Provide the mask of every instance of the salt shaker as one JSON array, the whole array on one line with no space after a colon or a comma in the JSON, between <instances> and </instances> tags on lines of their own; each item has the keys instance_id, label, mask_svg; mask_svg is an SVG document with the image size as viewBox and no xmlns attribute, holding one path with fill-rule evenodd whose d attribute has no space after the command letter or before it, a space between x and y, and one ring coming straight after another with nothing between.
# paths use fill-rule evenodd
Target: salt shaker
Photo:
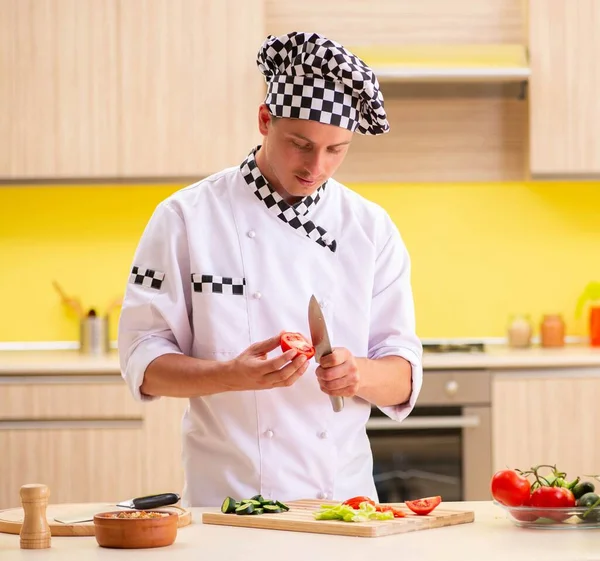
<instances>
[{"instance_id":1,"label":"salt shaker","mask_svg":"<svg viewBox=\"0 0 600 561\"><path fill-rule=\"evenodd\" d=\"M47 486L42 484L29 484L21 486L20 490L21 500L24 512L24 518L20 533L20 547L23 549L42 549L51 547L51 533L46 514L46 510L50 493Z\"/></svg>"}]
</instances>

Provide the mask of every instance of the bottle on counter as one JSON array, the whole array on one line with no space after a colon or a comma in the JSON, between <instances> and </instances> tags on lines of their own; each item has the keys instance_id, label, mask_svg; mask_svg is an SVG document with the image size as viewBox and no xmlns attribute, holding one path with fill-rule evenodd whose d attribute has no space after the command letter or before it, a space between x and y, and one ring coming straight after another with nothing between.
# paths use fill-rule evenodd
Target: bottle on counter
<instances>
[{"instance_id":1,"label":"bottle on counter","mask_svg":"<svg viewBox=\"0 0 600 561\"><path fill-rule=\"evenodd\" d=\"M532 334L532 324L528 315L515 315L510 318L508 329L508 345L513 348L526 348L530 346Z\"/></svg>"},{"instance_id":2,"label":"bottle on counter","mask_svg":"<svg viewBox=\"0 0 600 561\"><path fill-rule=\"evenodd\" d=\"M540 328L540 341L542 347L563 347L565 343L565 324L562 318L559 314L547 314L543 316Z\"/></svg>"}]
</instances>

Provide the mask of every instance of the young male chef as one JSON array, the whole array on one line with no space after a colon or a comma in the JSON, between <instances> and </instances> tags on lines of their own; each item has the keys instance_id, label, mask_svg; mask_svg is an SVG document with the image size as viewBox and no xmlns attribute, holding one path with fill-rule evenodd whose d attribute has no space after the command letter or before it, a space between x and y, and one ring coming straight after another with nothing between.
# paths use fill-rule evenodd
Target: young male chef
<instances>
[{"instance_id":1,"label":"young male chef","mask_svg":"<svg viewBox=\"0 0 600 561\"><path fill-rule=\"evenodd\" d=\"M179 191L158 205L145 230L136 251L120 319L118 343L122 373L136 399L151 400L164 396L190 398L183 420L184 503L193 506L218 506L228 495L238 500L258 494L282 501L304 498L343 500L359 494L377 498L372 472L372 455L365 427L373 404L394 420L402 421L413 409L422 384L422 345L416 336L409 256L398 231L386 211L331 178L347 154L354 133L377 135L390 130L378 82L370 68L339 44L315 33L293 33L277 37L269 36L259 50L257 64L267 83L266 100L258 109L258 126L264 140L236 167L226 169ZM281 331L301 332L310 340L307 305L313 293L320 303L334 350L319 365L294 351L280 351ZM329 395L346 398L342 412L333 412Z\"/></svg>"}]
</instances>

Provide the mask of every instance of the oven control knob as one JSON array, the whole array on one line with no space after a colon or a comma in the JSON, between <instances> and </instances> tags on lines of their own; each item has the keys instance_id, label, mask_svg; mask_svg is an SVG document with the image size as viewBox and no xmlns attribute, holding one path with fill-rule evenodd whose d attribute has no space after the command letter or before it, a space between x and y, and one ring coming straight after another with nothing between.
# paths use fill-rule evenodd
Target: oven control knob
<instances>
[{"instance_id":1,"label":"oven control knob","mask_svg":"<svg viewBox=\"0 0 600 561\"><path fill-rule=\"evenodd\" d=\"M457 394L458 390L458 384L455 380L451 380L447 382L445 387L446 391L446 392L449 396L453 396Z\"/></svg>"}]
</instances>

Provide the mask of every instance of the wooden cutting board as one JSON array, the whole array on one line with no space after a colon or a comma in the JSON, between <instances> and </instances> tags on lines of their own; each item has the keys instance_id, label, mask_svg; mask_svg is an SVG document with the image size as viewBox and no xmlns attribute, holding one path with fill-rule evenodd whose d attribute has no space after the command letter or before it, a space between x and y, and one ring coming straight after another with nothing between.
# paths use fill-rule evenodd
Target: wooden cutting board
<instances>
[{"instance_id":1,"label":"wooden cutting board","mask_svg":"<svg viewBox=\"0 0 600 561\"><path fill-rule=\"evenodd\" d=\"M52 536L95 536L93 521L66 524L58 522L54 518L73 518L83 514L122 510L127 511L131 510L104 503L82 503L78 504L64 504L48 505L46 515ZM15 508L0 511L0 532L19 535L23 520L23 508ZM192 518L191 511L180 507L166 506L154 510L175 511L179 513L178 528L190 525Z\"/></svg>"},{"instance_id":2,"label":"wooden cutting board","mask_svg":"<svg viewBox=\"0 0 600 561\"><path fill-rule=\"evenodd\" d=\"M391 505L407 513L406 518L399 518L391 520L378 520L366 522L352 522L315 520L313 514L323 504L336 504L315 500L300 500L286 503L291 509L287 512L274 514L248 515L224 514L219 511L202 513L202 523L211 524L256 528L364 537L376 537L455 525L474 521L474 511L444 510L443 503L427 516L417 516L402 504Z\"/></svg>"}]
</instances>

